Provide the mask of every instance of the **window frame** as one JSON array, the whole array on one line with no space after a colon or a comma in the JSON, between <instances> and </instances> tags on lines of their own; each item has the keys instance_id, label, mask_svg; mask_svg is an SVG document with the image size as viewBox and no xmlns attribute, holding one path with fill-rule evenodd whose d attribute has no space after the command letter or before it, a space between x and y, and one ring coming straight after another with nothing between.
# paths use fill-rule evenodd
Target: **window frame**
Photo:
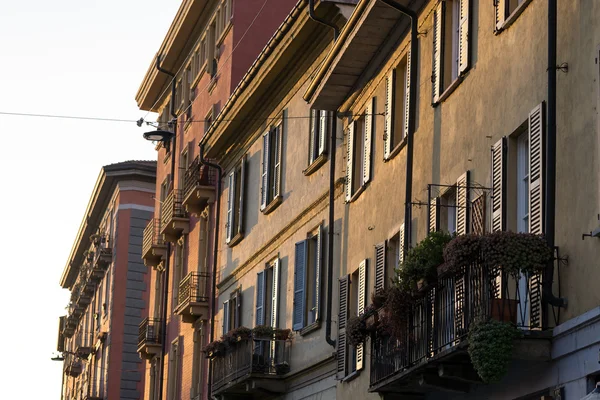
<instances>
[{"instance_id":1,"label":"window frame","mask_svg":"<svg viewBox=\"0 0 600 400\"><path fill-rule=\"evenodd\" d=\"M410 95L410 72L411 54L409 49L401 56L399 61L389 72L386 78L386 98L384 114L384 136L383 140L384 144L383 159L385 163L391 160L402 150L406 144L408 133ZM402 117L400 122L396 119L399 115Z\"/></svg>"},{"instance_id":2,"label":"window frame","mask_svg":"<svg viewBox=\"0 0 600 400\"><path fill-rule=\"evenodd\" d=\"M246 163L247 155L243 155L239 163L233 169L228 176L229 185L227 214L226 221L226 242L229 247L232 247L239 243L244 237L245 199Z\"/></svg>"},{"instance_id":3,"label":"window frame","mask_svg":"<svg viewBox=\"0 0 600 400\"><path fill-rule=\"evenodd\" d=\"M523 0L520 5L519 3L511 13L509 3L510 0L494 0L495 14L496 15L495 22L494 32L497 36L509 28L518 18L528 6L532 0ZM502 17L498 18L502 7L505 9Z\"/></svg>"},{"instance_id":4,"label":"window frame","mask_svg":"<svg viewBox=\"0 0 600 400\"><path fill-rule=\"evenodd\" d=\"M372 154L374 131L374 114L376 98L374 97L368 101L367 105L363 108L363 112L349 123L347 131L346 156L346 203L351 203L355 201L366 188L372 179Z\"/></svg>"},{"instance_id":5,"label":"window frame","mask_svg":"<svg viewBox=\"0 0 600 400\"><path fill-rule=\"evenodd\" d=\"M283 173L283 143L285 136L286 126L287 110L284 110L282 117L277 123L269 127L262 135L263 144L262 153L260 201L260 210L264 215L268 214L277 208L283 199L282 191Z\"/></svg>"},{"instance_id":6,"label":"window frame","mask_svg":"<svg viewBox=\"0 0 600 400\"><path fill-rule=\"evenodd\" d=\"M332 113L325 110L310 109L309 125L308 166L303 172L307 176L318 170L327 160L328 140L330 136L332 126L329 120Z\"/></svg>"}]
</instances>

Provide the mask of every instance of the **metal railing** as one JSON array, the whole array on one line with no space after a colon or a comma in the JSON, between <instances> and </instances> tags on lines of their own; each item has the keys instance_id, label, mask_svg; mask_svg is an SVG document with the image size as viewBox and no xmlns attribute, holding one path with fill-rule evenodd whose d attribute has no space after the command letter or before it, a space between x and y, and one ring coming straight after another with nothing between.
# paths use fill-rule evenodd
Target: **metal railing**
<instances>
[{"instance_id":1,"label":"metal railing","mask_svg":"<svg viewBox=\"0 0 600 400\"><path fill-rule=\"evenodd\" d=\"M164 244L162 236L160 233L160 219L152 218L148 223L144 230L143 235L142 250L142 254L147 254L150 249L154 246L159 246Z\"/></svg>"},{"instance_id":2,"label":"metal railing","mask_svg":"<svg viewBox=\"0 0 600 400\"><path fill-rule=\"evenodd\" d=\"M169 224L173 218L185 218L186 214L185 210L182 204L183 198L183 194L181 189L173 189L167 196L161 207L160 213L161 231L165 224Z\"/></svg>"},{"instance_id":3,"label":"metal railing","mask_svg":"<svg viewBox=\"0 0 600 400\"><path fill-rule=\"evenodd\" d=\"M191 272L179 283L178 298L178 307L187 302L191 303L204 302L208 302L208 292L207 288L209 273Z\"/></svg>"},{"instance_id":4,"label":"metal railing","mask_svg":"<svg viewBox=\"0 0 600 400\"><path fill-rule=\"evenodd\" d=\"M189 167L185 172L184 177L184 193L186 197L199 186L215 186L216 180L216 170L201 164L198 155L192 162Z\"/></svg>"},{"instance_id":5,"label":"metal railing","mask_svg":"<svg viewBox=\"0 0 600 400\"><path fill-rule=\"evenodd\" d=\"M457 273L438 278L437 283L423 290L411 303L403 333L394 337L378 331L371 339L371 370L370 382L372 386L395 374L425 362L437 355L458 345L467 338L470 324L478 317L491 317L497 320L513 323L522 330L536 330L544 328L541 323L541 282L538 275L527 277L510 277L503 273L501 268L486 267L484 262L478 262L463 268Z\"/></svg>"},{"instance_id":6,"label":"metal railing","mask_svg":"<svg viewBox=\"0 0 600 400\"><path fill-rule=\"evenodd\" d=\"M152 318L146 318L139 324L138 347L150 344L161 344L160 327L161 323L160 319Z\"/></svg>"},{"instance_id":7,"label":"metal railing","mask_svg":"<svg viewBox=\"0 0 600 400\"><path fill-rule=\"evenodd\" d=\"M288 340L260 340L247 338L237 343L235 347L227 349L224 354L216 357L211 360L213 368L212 379L213 391L217 392L227 384L246 376L252 374L277 376L287 374L290 370L290 364L291 342Z\"/></svg>"}]
</instances>

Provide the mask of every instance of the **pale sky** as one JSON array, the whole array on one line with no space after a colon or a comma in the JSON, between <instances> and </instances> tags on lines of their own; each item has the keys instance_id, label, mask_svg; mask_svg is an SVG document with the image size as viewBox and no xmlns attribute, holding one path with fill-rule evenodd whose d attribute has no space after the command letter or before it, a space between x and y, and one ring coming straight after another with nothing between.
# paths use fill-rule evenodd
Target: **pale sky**
<instances>
[{"instance_id":1,"label":"pale sky","mask_svg":"<svg viewBox=\"0 0 600 400\"><path fill-rule=\"evenodd\" d=\"M0 136L2 140L0 159L0 248L2 256L0 286L0 342L2 358L0 365L0 398L8 400L60 399L61 363L49 360L56 350L59 315L64 315L69 292L60 288L59 281L101 166L130 159L155 159L156 154L151 143L144 140L141 135L149 127L139 128L133 123L78 121L0 115ZM13 112L89 116L136 120L147 113L138 110L134 98L138 87L159 46L180 4L180 0L27 0L1 0L0 8L0 112Z\"/></svg>"}]
</instances>

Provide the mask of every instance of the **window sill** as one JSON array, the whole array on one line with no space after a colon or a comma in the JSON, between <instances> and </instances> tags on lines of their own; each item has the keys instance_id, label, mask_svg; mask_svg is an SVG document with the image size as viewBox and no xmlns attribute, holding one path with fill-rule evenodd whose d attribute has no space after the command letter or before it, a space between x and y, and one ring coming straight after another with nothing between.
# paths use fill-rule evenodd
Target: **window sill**
<instances>
[{"instance_id":1,"label":"window sill","mask_svg":"<svg viewBox=\"0 0 600 400\"><path fill-rule=\"evenodd\" d=\"M386 158L384 158L384 162L388 162L396 156L406 145L407 140L405 136L400 143L391 151L389 156Z\"/></svg>"},{"instance_id":2,"label":"window sill","mask_svg":"<svg viewBox=\"0 0 600 400\"><path fill-rule=\"evenodd\" d=\"M216 42L216 47L220 47L230 29L231 29L232 25L231 21L228 21L227 25L223 30L223 31Z\"/></svg>"},{"instance_id":3,"label":"window sill","mask_svg":"<svg viewBox=\"0 0 600 400\"><path fill-rule=\"evenodd\" d=\"M367 186L367 184L363 184L352 196L349 202L347 203L351 203L358 199L360 196L365 190Z\"/></svg>"},{"instance_id":4,"label":"window sill","mask_svg":"<svg viewBox=\"0 0 600 400\"><path fill-rule=\"evenodd\" d=\"M357 370L348 375L341 380L344 383L352 381L360 375L360 370Z\"/></svg>"},{"instance_id":5,"label":"window sill","mask_svg":"<svg viewBox=\"0 0 600 400\"><path fill-rule=\"evenodd\" d=\"M211 80L209 84L208 89L209 93L213 93L212 92L215 87L218 80L216 71L214 75L214 76L211 77Z\"/></svg>"},{"instance_id":6,"label":"window sill","mask_svg":"<svg viewBox=\"0 0 600 400\"><path fill-rule=\"evenodd\" d=\"M243 232L239 232L227 243L230 248L233 247L240 242L244 237L244 236Z\"/></svg>"},{"instance_id":7,"label":"window sill","mask_svg":"<svg viewBox=\"0 0 600 400\"><path fill-rule=\"evenodd\" d=\"M434 107L446 100L456 89L464 79L463 76L459 76L450 84L440 96L437 102L433 104Z\"/></svg>"},{"instance_id":8,"label":"window sill","mask_svg":"<svg viewBox=\"0 0 600 400\"><path fill-rule=\"evenodd\" d=\"M270 213L276 209L282 202L282 196L280 195L275 198L263 209L260 211L265 215L266 215Z\"/></svg>"},{"instance_id":9,"label":"window sill","mask_svg":"<svg viewBox=\"0 0 600 400\"><path fill-rule=\"evenodd\" d=\"M304 170L303 171L304 176L308 176L317 171L327 160L327 154L323 153L316 159Z\"/></svg>"},{"instance_id":10,"label":"window sill","mask_svg":"<svg viewBox=\"0 0 600 400\"><path fill-rule=\"evenodd\" d=\"M511 26L522 13L527 6L531 3L531 0L526 0L518 6L506 19L502 25L499 28L497 27L494 33L497 35Z\"/></svg>"},{"instance_id":11,"label":"window sill","mask_svg":"<svg viewBox=\"0 0 600 400\"><path fill-rule=\"evenodd\" d=\"M169 152L167 153L166 153L163 159L163 162L164 164L168 163L168 162L170 158L170 152Z\"/></svg>"},{"instance_id":12,"label":"window sill","mask_svg":"<svg viewBox=\"0 0 600 400\"><path fill-rule=\"evenodd\" d=\"M317 321L313 323L307 326L306 326L299 331L299 333L301 336L305 336L311 333L319 330L321 326L321 322L319 321Z\"/></svg>"}]
</instances>

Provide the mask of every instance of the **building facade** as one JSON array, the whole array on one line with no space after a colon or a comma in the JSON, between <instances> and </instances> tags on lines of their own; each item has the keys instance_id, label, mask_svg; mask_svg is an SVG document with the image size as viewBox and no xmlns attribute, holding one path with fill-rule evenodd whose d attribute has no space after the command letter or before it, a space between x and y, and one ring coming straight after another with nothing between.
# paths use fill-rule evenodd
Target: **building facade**
<instances>
[{"instance_id":1,"label":"building facade","mask_svg":"<svg viewBox=\"0 0 600 400\"><path fill-rule=\"evenodd\" d=\"M148 297L146 269L141 260L142 233L153 212L156 163L152 161L128 161L104 166L101 170L59 284L71 292L67 315L60 318L57 350L64 355L63 368L62 398L66 400L119 399L142 399L144 387L144 366L137 353L138 327L146 315Z\"/></svg>"}]
</instances>

